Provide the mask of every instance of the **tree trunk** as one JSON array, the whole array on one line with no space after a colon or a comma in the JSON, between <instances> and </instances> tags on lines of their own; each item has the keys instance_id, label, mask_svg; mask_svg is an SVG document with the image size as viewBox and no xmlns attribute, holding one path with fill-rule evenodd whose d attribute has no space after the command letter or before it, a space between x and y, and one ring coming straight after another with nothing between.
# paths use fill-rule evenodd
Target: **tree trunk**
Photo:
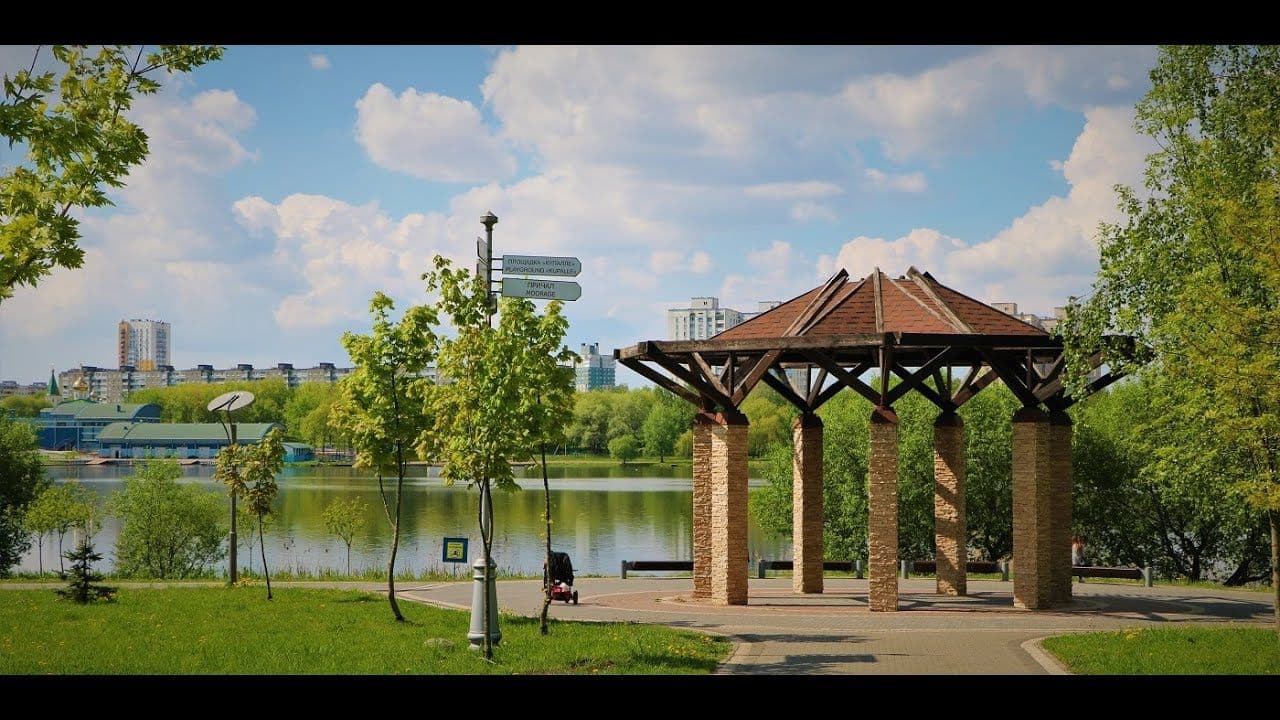
<instances>
[{"instance_id":1,"label":"tree trunk","mask_svg":"<svg viewBox=\"0 0 1280 720\"><path fill-rule=\"evenodd\" d=\"M39 574L43 576L43 553L42 549L43 541L43 534L39 534L37 537L38 543L38 554Z\"/></svg>"},{"instance_id":2,"label":"tree trunk","mask_svg":"<svg viewBox=\"0 0 1280 720\"><path fill-rule=\"evenodd\" d=\"M398 466L397 493L395 505L395 519L393 525L393 539L388 567L388 598L396 620L404 623L404 617L401 612L395 596L394 579L394 571L400 533L404 471L403 466Z\"/></svg>"},{"instance_id":3,"label":"tree trunk","mask_svg":"<svg viewBox=\"0 0 1280 720\"><path fill-rule=\"evenodd\" d=\"M545 444L540 447L541 456L545 503L545 527L546 555L544 568L545 594L540 621L540 628L541 634L545 635L549 634L548 621L549 606L552 602L552 590L554 582L551 571L552 561L552 531L551 504L549 492L549 482L546 465Z\"/></svg>"},{"instance_id":4,"label":"tree trunk","mask_svg":"<svg viewBox=\"0 0 1280 720\"><path fill-rule=\"evenodd\" d=\"M349 578L350 576L350 552L351 546L350 542L346 542L346 572Z\"/></svg>"},{"instance_id":5,"label":"tree trunk","mask_svg":"<svg viewBox=\"0 0 1280 720\"><path fill-rule=\"evenodd\" d=\"M261 555L264 565L264 574L267 590L267 599L272 600L272 594L268 567L265 555L265 543L263 535L263 516L260 512L258 515L259 545Z\"/></svg>"},{"instance_id":6,"label":"tree trunk","mask_svg":"<svg viewBox=\"0 0 1280 720\"><path fill-rule=\"evenodd\" d=\"M63 560L63 540L65 533L59 533L58 553L59 557L60 575L65 575L65 568Z\"/></svg>"},{"instance_id":7,"label":"tree trunk","mask_svg":"<svg viewBox=\"0 0 1280 720\"><path fill-rule=\"evenodd\" d=\"M1271 536L1271 578L1276 626L1277 633L1280 634L1280 511L1272 510L1268 512Z\"/></svg>"}]
</instances>

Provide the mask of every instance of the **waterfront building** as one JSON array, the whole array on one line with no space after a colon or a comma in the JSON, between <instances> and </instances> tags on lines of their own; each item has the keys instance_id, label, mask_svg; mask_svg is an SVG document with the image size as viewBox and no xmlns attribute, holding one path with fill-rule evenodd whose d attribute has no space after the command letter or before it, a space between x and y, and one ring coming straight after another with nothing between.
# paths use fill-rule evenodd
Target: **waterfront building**
<instances>
[{"instance_id":1,"label":"waterfront building","mask_svg":"<svg viewBox=\"0 0 1280 720\"><path fill-rule=\"evenodd\" d=\"M110 424L122 421L138 424L154 424L160 421L162 407L153 403L140 404L100 403L84 399L64 401L52 407L42 409L38 417L31 420L37 431L39 445L42 449L55 450L76 450L92 452L98 449L99 435Z\"/></svg>"},{"instance_id":2,"label":"waterfront building","mask_svg":"<svg viewBox=\"0 0 1280 720\"><path fill-rule=\"evenodd\" d=\"M104 458L141 458L158 457L184 459L208 459L216 457L220 449L229 443L222 423L160 423L114 422L103 428L99 434L98 454ZM237 444L257 444L274 428L284 429L279 423L236 423ZM299 443L286 443L286 462L301 459L315 459L310 447Z\"/></svg>"}]
</instances>

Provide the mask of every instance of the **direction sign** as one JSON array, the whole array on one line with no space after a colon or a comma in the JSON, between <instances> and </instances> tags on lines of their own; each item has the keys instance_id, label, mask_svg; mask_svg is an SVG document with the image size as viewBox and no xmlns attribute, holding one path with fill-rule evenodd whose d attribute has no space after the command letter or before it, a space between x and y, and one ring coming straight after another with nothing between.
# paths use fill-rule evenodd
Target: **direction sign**
<instances>
[{"instance_id":1,"label":"direction sign","mask_svg":"<svg viewBox=\"0 0 1280 720\"><path fill-rule=\"evenodd\" d=\"M581 296L581 287L577 282L514 278L502 278L502 295L510 297L520 297L540 299L554 299L572 301L578 300Z\"/></svg>"},{"instance_id":2,"label":"direction sign","mask_svg":"<svg viewBox=\"0 0 1280 720\"><path fill-rule=\"evenodd\" d=\"M503 274L520 274L554 276L574 277L580 274L582 268L580 260L575 257L533 256L522 255L502 255L503 265L502 270Z\"/></svg>"},{"instance_id":3,"label":"direction sign","mask_svg":"<svg viewBox=\"0 0 1280 720\"><path fill-rule=\"evenodd\" d=\"M489 254L488 246L485 239L477 237L477 256L482 259L487 259Z\"/></svg>"}]
</instances>

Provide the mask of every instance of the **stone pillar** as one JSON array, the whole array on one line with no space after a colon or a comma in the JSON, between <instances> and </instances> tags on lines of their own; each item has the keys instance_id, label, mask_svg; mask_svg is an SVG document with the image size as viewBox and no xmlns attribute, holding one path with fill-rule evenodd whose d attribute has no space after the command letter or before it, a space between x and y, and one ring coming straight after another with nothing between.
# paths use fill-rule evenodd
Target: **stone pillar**
<instances>
[{"instance_id":1,"label":"stone pillar","mask_svg":"<svg viewBox=\"0 0 1280 720\"><path fill-rule=\"evenodd\" d=\"M935 492L934 498L936 561L936 590L938 594L963 596L967 594L967 522L965 500L965 450L963 421L955 412L943 412L934 423L934 458Z\"/></svg>"},{"instance_id":2,"label":"stone pillar","mask_svg":"<svg viewBox=\"0 0 1280 720\"><path fill-rule=\"evenodd\" d=\"M794 453L793 458L793 590L797 593L823 593L824 525L823 489L823 423L815 413L804 413L797 418L793 426Z\"/></svg>"},{"instance_id":3,"label":"stone pillar","mask_svg":"<svg viewBox=\"0 0 1280 720\"><path fill-rule=\"evenodd\" d=\"M897 480L898 448L898 418L892 409L876 407L872 412L869 429L870 443L868 494L869 516L869 610L874 611L896 611L898 588L898 503Z\"/></svg>"},{"instance_id":4,"label":"stone pillar","mask_svg":"<svg viewBox=\"0 0 1280 720\"><path fill-rule=\"evenodd\" d=\"M695 415L693 429L693 560L694 598L707 599L711 597L711 533L712 429L715 424L714 415L700 412Z\"/></svg>"},{"instance_id":5,"label":"stone pillar","mask_svg":"<svg viewBox=\"0 0 1280 720\"><path fill-rule=\"evenodd\" d=\"M727 414L721 413L716 416L717 421L711 428L711 599L715 604L746 605L748 598L748 545L747 541L748 511L747 418L739 413Z\"/></svg>"},{"instance_id":6,"label":"stone pillar","mask_svg":"<svg viewBox=\"0 0 1280 720\"><path fill-rule=\"evenodd\" d=\"M1050 492L1051 488L1049 426L1048 415L1036 407L1024 407L1013 415L1012 445L1014 606L1035 610L1048 608L1052 605L1050 564L1052 545L1050 517Z\"/></svg>"},{"instance_id":7,"label":"stone pillar","mask_svg":"<svg viewBox=\"0 0 1280 720\"><path fill-rule=\"evenodd\" d=\"M1054 410L1049 415L1050 468L1051 478L1050 486L1051 564L1051 599L1054 604L1069 604L1072 599L1071 550L1073 498L1072 421L1066 411Z\"/></svg>"}]
</instances>

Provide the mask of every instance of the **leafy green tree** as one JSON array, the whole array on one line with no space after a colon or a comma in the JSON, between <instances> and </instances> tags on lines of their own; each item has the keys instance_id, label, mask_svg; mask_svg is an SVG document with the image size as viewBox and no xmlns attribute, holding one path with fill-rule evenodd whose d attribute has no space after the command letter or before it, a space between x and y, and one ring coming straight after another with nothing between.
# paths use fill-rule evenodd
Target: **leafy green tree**
<instances>
[{"instance_id":1,"label":"leafy green tree","mask_svg":"<svg viewBox=\"0 0 1280 720\"><path fill-rule=\"evenodd\" d=\"M368 509L367 503L359 497L354 497L346 500L335 498L325 508L322 515L322 521L327 531L341 539L346 547L346 573L350 576L350 551L356 532L363 527L365 515Z\"/></svg>"},{"instance_id":2,"label":"leafy green tree","mask_svg":"<svg viewBox=\"0 0 1280 720\"><path fill-rule=\"evenodd\" d=\"M658 456L660 462L664 462L666 456L673 454L677 439L690 427L694 410L688 402L663 389L656 389L655 399L642 427L645 453Z\"/></svg>"},{"instance_id":3,"label":"leafy green tree","mask_svg":"<svg viewBox=\"0 0 1280 720\"><path fill-rule=\"evenodd\" d=\"M25 524L37 537L41 555L44 534L54 533L58 534L58 553L60 561L60 572L65 574L65 567L62 562L63 554L63 543L66 533L73 528L78 528L87 533L92 533L95 513L92 493L77 481L47 486L28 507L26 511ZM41 556L39 567L43 571Z\"/></svg>"},{"instance_id":4,"label":"leafy green tree","mask_svg":"<svg viewBox=\"0 0 1280 720\"><path fill-rule=\"evenodd\" d=\"M132 475L125 477L123 490L114 493L108 502L108 508L122 523L115 550L117 575L146 578L179 579L200 575L226 554L223 542L227 533L224 511L226 506L219 492L203 490L195 485L177 483L182 471L176 460L145 460Z\"/></svg>"},{"instance_id":5,"label":"leafy green tree","mask_svg":"<svg viewBox=\"0 0 1280 720\"><path fill-rule=\"evenodd\" d=\"M566 327L561 302L549 302L543 315L536 314L532 300L502 298L497 326L490 325L488 294L484 279L465 269L453 269L451 261L437 255L433 269L424 275L428 292L438 292L440 312L458 332L455 337L441 341L437 370L452 381L431 397L430 410L435 422L431 430L423 433L418 452L442 462L442 476L449 483L461 480L481 490L479 519L487 584L492 563L493 516L482 508L492 508L491 486L506 490L518 489L510 461L527 457L549 439L550 419L561 417L569 399L567 373L552 373L545 364L573 355L560 346ZM486 628L493 628L493 613L485 593L483 598ZM484 632L483 646L486 658L493 656L489 631ZM554 401L544 385L551 377L559 387ZM540 398L544 415L530 419Z\"/></svg>"},{"instance_id":6,"label":"leafy green tree","mask_svg":"<svg viewBox=\"0 0 1280 720\"><path fill-rule=\"evenodd\" d=\"M269 571L265 554L264 529L264 518L273 513L273 505L278 493L276 478L283 468L285 450L283 444L283 434L279 428L272 428L259 443L247 445L234 444L225 446L219 451L215 468L214 478L227 486L229 495L245 498L247 506L257 519L258 539L264 570L268 600L272 599Z\"/></svg>"},{"instance_id":7,"label":"leafy green tree","mask_svg":"<svg viewBox=\"0 0 1280 720\"><path fill-rule=\"evenodd\" d=\"M170 73L185 73L222 56L223 48L211 46L163 46L151 53L125 46L104 46L92 54L83 46L53 46L48 53L63 67L62 72L34 73L43 48L36 48L29 67L3 77L4 99L0 104L0 135L9 145L22 144L27 150L26 163L6 166L0 176L0 303L12 296L15 286L34 286L56 267L75 269L83 264L84 251L79 247L79 221L71 212L111 205L104 187L122 187L130 168L143 162L149 149L145 132L125 117L136 95L153 94L161 88L155 77Z\"/></svg>"},{"instance_id":8,"label":"leafy green tree","mask_svg":"<svg viewBox=\"0 0 1280 720\"><path fill-rule=\"evenodd\" d=\"M799 413L771 388L762 384L755 387L739 408L748 418L748 455L755 457L761 457L767 454L771 448L791 444L792 440L792 423Z\"/></svg>"},{"instance_id":9,"label":"leafy green tree","mask_svg":"<svg viewBox=\"0 0 1280 720\"><path fill-rule=\"evenodd\" d=\"M23 523L27 507L47 485L34 431L24 422L11 420L0 414L0 577L6 577L30 547L30 533Z\"/></svg>"},{"instance_id":10,"label":"leafy green tree","mask_svg":"<svg viewBox=\"0 0 1280 720\"><path fill-rule=\"evenodd\" d=\"M52 406L49 395L15 395L0 399L0 416L6 411L10 412L17 417L38 417L41 409Z\"/></svg>"},{"instance_id":11,"label":"leafy green tree","mask_svg":"<svg viewBox=\"0 0 1280 720\"><path fill-rule=\"evenodd\" d=\"M400 533L404 477L415 445L432 422L428 407L435 385L419 375L435 358L438 340L432 328L438 321L438 313L433 306L413 306L406 309L399 321L392 321L393 301L383 293L375 292L370 307L374 321L369 336L346 332L341 341L357 369L340 382L341 401L335 408L336 424L349 436L356 451L355 467L375 470L384 511L392 529L392 540L388 565L388 600L396 621L405 621L395 598L394 576ZM383 476L392 472L396 478L394 501L388 498Z\"/></svg>"},{"instance_id":12,"label":"leafy green tree","mask_svg":"<svg viewBox=\"0 0 1280 720\"><path fill-rule=\"evenodd\" d=\"M610 456L619 461L624 465L630 460L635 459L638 455L639 448L634 438L629 435L624 435L613 439L608 444Z\"/></svg>"},{"instance_id":13,"label":"leafy green tree","mask_svg":"<svg viewBox=\"0 0 1280 720\"><path fill-rule=\"evenodd\" d=\"M104 579L102 574L92 570L92 563L100 561L103 555L95 551L90 539L86 534L80 541L76 550L66 553L66 558L74 561L67 588L54 591L60 596L81 604L86 604L99 600L112 600L117 588L94 584Z\"/></svg>"},{"instance_id":14,"label":"leafy green tree","mask_svg":"<svg viewBox=\"0 0 1280 720\"><path fill-rule=\"evenodd\" d=\"M1119 187L1120 205L1127 217L1122 223L1100 228L1100 271L1088 298L1070 303L1063 333L1069 351L1069 378L1076 388L1086 382L1092 350L1106 344L1113 369L1130 369L1148 362L1160 374L1172 413L1152 420L1153 425L1191 424L1204 432L1171 432L1168 437L1193 439L1200 454L1218 459L1208 475L1192 476L1188 481L1234 487L1252 512L1267 517L1271 538L1271 581L1276 597L1276 627L1280 632L1280 361L1280 257L1272 240L1280 231L1280 101L1280 46L1174 46L1162 48L1151 75L1152 87L1137 106L1136 128L1155 139L1160 149L1147 157L1145 198L1131 188ZM1187 472L1156 457L1144 470L1163 482L1175 482ZM1110 332L1134 336L1137 346L1128 358L1104 337Z\"/></svg>"},{"instance_id":15,"label":"leafy green tree","mask_svg":"<svg viewBox=\"0 0 1280 720\"><path fill-rule=\"evenodd\" d=\"M607 452L607 444L609 440L609 425L612 409L611 400L615 393L608 390L600 389L592 391L576 393L574 400L574 411L573 422L568 431L568 441L577 448L595 454L603 454Z\"/></svg>"},{"instance_id":16,"label":"leafy green tree","mask_svg":"<svg viewBox=\"0 0 1280 720\"><path fill-rule=\"evenodd\" d=\"M964 424L966 473L965 482L965 498L969 543L980 549L987 560L996 561L1011 556L1013 547L1012 526L1012 416L1022 405L1002 382L995 382L973 397L961 407L959 414Z\"/></svg>"}]
</instances>

